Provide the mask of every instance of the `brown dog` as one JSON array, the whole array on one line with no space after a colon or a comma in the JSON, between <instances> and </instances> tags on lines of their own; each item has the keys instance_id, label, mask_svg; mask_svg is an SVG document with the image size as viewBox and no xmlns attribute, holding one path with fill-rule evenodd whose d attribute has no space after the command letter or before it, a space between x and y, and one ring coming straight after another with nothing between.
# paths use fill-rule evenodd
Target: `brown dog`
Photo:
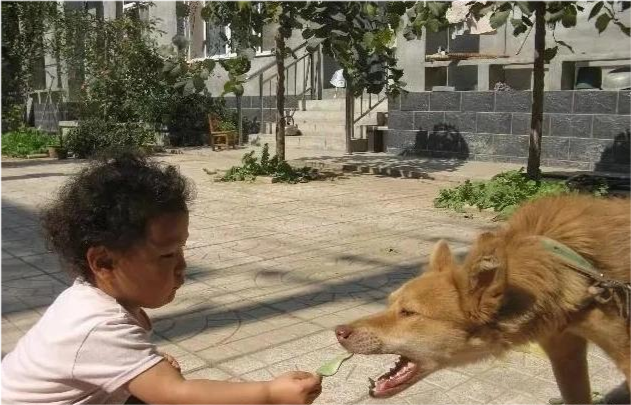
<instances>
[{"instance_id":1,"label":"brown dog","mask_svg":"<svg viewBox=\"0 0 631 405\"><path fill-rule=\"evenodd\" d=\"M409 281L390 295L388 308L382 312L336 328L337 339L350 352L366 354L392 353L401 356L394 369L380 377L370 390L374 397L388 397L401 391L433 372L443 368L463 365L505 352L513 346L533 341L538 342L550 358L558 385L566 403L587 403L591 401L586 359L587 341L593 342L606 352L630 382L630 332L628 320L619 314L624 305L617 305L614 299L604 303L594 299L598 291L591 287L594 281L580 273L561 257L553 253L542 244L542 236L571 248L603 273L606 278L629 284L630 256L630 205L627 199L599 199L583 196L544 197L521 207L501 230L481 235L462 264L456 263L445 241L439 242L430 257L429 269L422 275Z\"/></svg>"}]
</instances>

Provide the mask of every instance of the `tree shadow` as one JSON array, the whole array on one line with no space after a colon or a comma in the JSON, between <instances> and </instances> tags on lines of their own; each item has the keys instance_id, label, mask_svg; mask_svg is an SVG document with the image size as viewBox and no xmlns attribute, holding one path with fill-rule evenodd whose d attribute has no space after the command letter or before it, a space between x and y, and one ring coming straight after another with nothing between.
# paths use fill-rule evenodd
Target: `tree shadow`
<instances>
[{"instance_id":1,"label":"tree shadow","mask_svg":"<svg viewBox=\"0 0 631 405\"><path fill-rule=\"evenodd\" d=\"M434 179L433 173L440 172L451 172L458 169L471 154L466 140L455 125L444 123L434 124L432 131L420 130L416 132L413 139L404 139L401 148L394 148L397 152L383 153L370 152L339 156L324 155L298 158L293 160L317 168L333 168L344 171L404 178L423 179Z\"/></svg>"},{"instance_id":2,"label":"tree shadow","mask_svg":"<svg viewBox=\"0 0 631 405\"><path fill-rule=\"evenodd\" d=\"M630 166L630 156L631 152L630 147L630 140L631 136L629 128L626 130L616 135L611 145L606 148L602 153L600 159L595 166L595 171L609 172L624 173L629 174Z\"/></svg>"},{"instance_id":3,"label":"tree shadow","mask_svg":"<svg viewBox=\"0 0 631 405\"><path fill-rule=\"evenodd\" d=\"M26 159L6 160L2 160L1 165L2 168L18 168L35 166L56 165L61 165L76 164L84 160L70 159L64 159L62 160L50 158L42 158L38 159Z\"/></svg>"},{"instance_id":4,"label":"tree shadow","mask_svg":"<svg viewBox=\"0 0 631 405\"><path fill-rule=\"evenodd\" d=\"M66 176L70 176L73 174L63 173L40 173L36 174L19 175L13 176L3 176L1 179L2 182L6 181L21 180L37 178L52 177Z\"/></svg>"},{"instance_id":5,"label":"tree shadow","mask_svg":"<svg viewBox=\"0 0 631 405\"><path fill-rule=\"evenodd\" d=\"M408 156L425 156L437 158L450 158L462 160L469 158L470 154L469 148L466 140L455 125L447 123L440 123L434 125L431 131L421 130L416 134L413 147L404 149L401 155Z\"/></svg>"}]
</instances>

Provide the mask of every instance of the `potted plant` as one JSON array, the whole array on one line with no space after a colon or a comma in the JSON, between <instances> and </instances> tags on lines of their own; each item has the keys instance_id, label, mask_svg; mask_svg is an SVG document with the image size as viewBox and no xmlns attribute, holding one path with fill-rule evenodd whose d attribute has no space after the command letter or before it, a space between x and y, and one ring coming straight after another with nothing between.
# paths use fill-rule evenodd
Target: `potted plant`
<instances>
[{"instance_id":1,"label":"potted plant","mask_svg":"<svg viewBox=\"0 0 631 405\"><path fill-rule=\"evenodd\" d=\"M48 146L48 151L49 157L53 158L62 159L66 159L68 155L68 150L64 145L63 132L60 128L57 133L58 142Z\"/></svg>"}]
</instances>

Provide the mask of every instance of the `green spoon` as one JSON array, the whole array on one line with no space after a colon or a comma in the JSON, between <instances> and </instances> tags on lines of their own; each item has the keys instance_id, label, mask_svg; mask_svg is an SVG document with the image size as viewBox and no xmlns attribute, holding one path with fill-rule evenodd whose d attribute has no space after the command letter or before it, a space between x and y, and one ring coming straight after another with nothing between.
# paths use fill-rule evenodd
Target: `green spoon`
<instances>
[{"instance_id":1,"label":"green spoon","mask_svg":"<svg viewBox=\"0 0 631 405\"><path fill-rule=\"evenodd\" d=\"M353 356L353 353L346 353L333 359L328 361L319 367L316 371L317 374L324 377L329 377L335 375L338 371L342 363L346 360Z\"/></svg>"}]
</instances>

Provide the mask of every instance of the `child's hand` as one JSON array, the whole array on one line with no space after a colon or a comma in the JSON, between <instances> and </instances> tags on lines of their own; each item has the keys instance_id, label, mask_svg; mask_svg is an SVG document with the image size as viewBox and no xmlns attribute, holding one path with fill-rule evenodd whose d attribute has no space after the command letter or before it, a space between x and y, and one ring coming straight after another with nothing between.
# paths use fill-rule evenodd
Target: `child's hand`
<instances>
[{"instance_id":1,"label":"child's hand","mask_svg":"<svg viewBox=\"0 0 631 405\"><path fill-rule=\"evenodd\" d=\"M321 394L321 377L312 373L301 371L291 371L283 374L269 382L269 397L270 403L277 404L310 404Z\"/></svg>"},{"instance_id":2,"label":"child's hand","mask_svg":"<svg viewBox=\"0 0 631 405\"><path fill-rule=\"evenodd\" d=\"M181 368L179 364L175 358L170 355L166 353L160 352L157 353L160 355L176 369L181 372Z\"/></svg>"}]
</instances>

